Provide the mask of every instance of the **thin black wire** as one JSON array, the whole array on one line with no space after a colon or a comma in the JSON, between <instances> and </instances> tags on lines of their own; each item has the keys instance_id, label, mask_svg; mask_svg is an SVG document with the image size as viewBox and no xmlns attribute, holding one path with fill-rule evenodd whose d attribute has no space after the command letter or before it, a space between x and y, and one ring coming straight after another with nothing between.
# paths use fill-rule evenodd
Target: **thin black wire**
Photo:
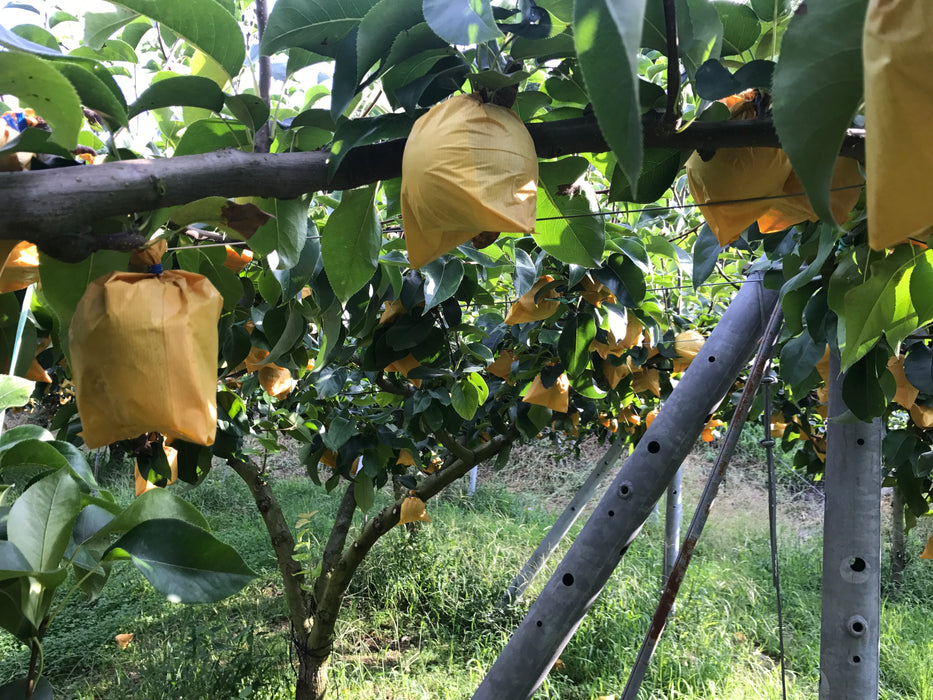
<instances>
[{"instance_id":1,"label":"thin black wire","mask_svg":"<svg viewBox=\"0 0 933 700\"><path fill-rule=\"evenodd\" d=\"M770 542L773 584L776 592L776 608L778 620L779 651L780 655L782 698L786 700L786 676L783 628L782 599L779 571L777 535L776 509L777 505L775 464L774 460L773 449L776 443L771 434L771 384L777 381L776 376L769 371L763 378L763 423L764 437L760 444L766 449L767 465L768 469Z\"/></svg>"},{"instance_id":2,"label":"thin black wire","mask_svg":"<svg viewBox=\"0 0 933 700\"><path fill-rule=\"evenodd\" d=\"M639 209L619 210L606 211L550 217L542 217L535 220L539 221L555 220L599 216L609 216L619 214L627 214L679 210L692 208L721 206L725 205L801 197L805 197L807 193L802 193L785 194L715 201L714 202L658 206L652 206ZM861 188L865 185L849 185L830 189L830 191L840 191L844 190Z\"/></svg>"}]
</instances>

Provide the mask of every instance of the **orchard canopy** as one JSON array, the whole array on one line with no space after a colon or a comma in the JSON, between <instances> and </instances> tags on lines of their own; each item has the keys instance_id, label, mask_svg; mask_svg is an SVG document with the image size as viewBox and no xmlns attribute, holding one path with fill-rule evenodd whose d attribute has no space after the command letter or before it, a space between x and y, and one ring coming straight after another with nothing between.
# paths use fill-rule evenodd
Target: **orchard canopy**
<instances>
[{"instance_id":1,"label":"orchard canopy","mask_svg":"<svg viewBox=\"0 0 933 700\"><path fill-rule=\"evenodd\" d=\"M60 397L50 424L63 440L87 438L77 366L106 355L108 342L87 351L89 314L78 306L94 280L141 268L130 253L162 240L164 271L203 275L217 293L217 340L168 347L160 365L141 352L127 377L98 372L108 402L129 405L151 390L171 395L204 379L216 395L217 434L208 440L170 426L159 431L176 437L178 478L197 483L216 457L242 456L246 435L257 436L262 450L280 450L284 435L298 441L309 475L332 488L349 479L358 507L370 509L375 491L391 481L415 492L447 458L508 453L506 444L545 433L556 439L638 437L736 291L755 270L780 294L786 318L778 364L784 392L772 420L801 468L818 473L824 453L826 357L829 350L841 356L845 400L853 421L893 415L884 453L917 516L928 511L933 417L933 353L924 327L933 320L933 255L923 243L929 233L926 185L933 157L923 117L930 102L924 33L931 20L926 4L771 0L538 0L279 0L270 6L241 0L131 0L94 5L9 3L0 14L0 111L8 112L0 153L0 233L10 252L2 272L2 352L16 374L51 385ZM39 282L23 329L17 329L23 286ZM165 483L170 468L157 460L142 482ZM729 420L729 396L713 418ZM199 379L178 379L196 365Z\"/></svg>"}]
</instances>

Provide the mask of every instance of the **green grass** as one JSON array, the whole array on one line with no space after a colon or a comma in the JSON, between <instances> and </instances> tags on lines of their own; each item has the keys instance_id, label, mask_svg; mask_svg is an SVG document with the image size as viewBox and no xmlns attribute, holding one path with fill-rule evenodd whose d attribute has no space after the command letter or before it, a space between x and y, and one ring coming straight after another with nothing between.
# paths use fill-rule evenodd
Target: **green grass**
<instances>
[{"instance_id":1,"label":"green grass","mask_svg":"<svg viewBox=\"0 0 933 700\"><path fill-rule=\"evenodd\" d=\"M470 697L550 572L543 572L522 603L506 611L495 610L496 600L554 520L532 498L487 483L472 500L455 494L428 505L433 524L419 528L415 536L397 527L376 546L351 587L338 627L338 642L330 676L334 696L366 700L393 698L457 699ZM131 567L117 568L102 597L92 604L75 597L56 620L45 642L45 668L61 698L290 698L293 692L286 621L278 576L264 530L247 491L233 473L216 470L202 487L181 492L202 510L220 538L234 545L260 576L239 595L215 605L184 606L163 601ZM684 582L676 612L663 635L640 698L780 698L778 640L767 538L742 518L728 518L710 526ZM536 697L582 700L620 693L658 599L663 528L649 525L638 538ZM933 567L928 561L911 561L899 588L884 584L881 698L933 700L933 648L928 621L933 618ZM819 537L803 538L784 531L781 546L789 698L811 698L817 696L821 556ZM311 511L319 540L339 498L297 477L273 484L289 521ZM29 658L8 636L0 636L0 682L22 673ZM114 634L133 632L136 637L124 651L115 647ZM128 479L117 485L126 499L131 485Z\"/></svg>"}]
</instances>

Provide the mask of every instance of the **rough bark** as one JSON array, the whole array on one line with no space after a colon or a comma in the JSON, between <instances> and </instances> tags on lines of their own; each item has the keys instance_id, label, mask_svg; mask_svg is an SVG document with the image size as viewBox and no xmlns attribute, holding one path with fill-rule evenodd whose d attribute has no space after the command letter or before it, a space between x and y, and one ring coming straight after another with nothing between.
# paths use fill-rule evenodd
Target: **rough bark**
<instances>
[{"instance_id":1,"label":"rough bark","mask_svg":"<svg viewBox=\"0 0 933 700\"><path fill-rule=\"evenodd\" d=\"M148 160L135 160L32 172L0 173L0 201L4 201L4 215L0 223L0 239L28 239L52 254L79 259L98 249L128 249L139 245L128 219L126 232L108 236L92 233L91 224L102 219L179 205L209 196L254 196L286 199L324 190L344 190L400 176L404 138L355 148L347 154L331 180L327 175L328 152L265 154L227 150L197 155ZM770 121L694 123L683 131L673 133L663 127L659 115L650 112L644 119L645 146L711 151L726 147L781 145ZM528 125L539 158L551 158L578 152L601 152L609 150L594 118L584 118ZM864 132L851 129L840 153L858 159L864 159Z\"/></svg>"}]
</instances>

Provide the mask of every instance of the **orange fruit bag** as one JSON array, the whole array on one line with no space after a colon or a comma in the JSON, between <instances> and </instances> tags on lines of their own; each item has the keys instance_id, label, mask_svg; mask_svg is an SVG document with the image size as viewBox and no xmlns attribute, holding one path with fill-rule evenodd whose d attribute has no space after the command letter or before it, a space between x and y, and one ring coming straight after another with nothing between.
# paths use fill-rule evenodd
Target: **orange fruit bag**
<instances>
[{"instance_id":1,"label":"orange fruit bag","mask_svg":"<svg viewBox=\"0 0 933 700\"><path fill-rule=\"evenodd\" d=\"M153 431L201 445L212 445L216 429L216 397L218 345L217 326L223 298L204 276L181 270L167 270L160 274L112 272L91 282L77 306L69 331L73 377L84 442L90 449Z\"/></svg>"},{"instance_id":2,"label":"orange fruit bag","mask_svg":"<svg viewBox=\"0 0 933 700\"><path fill-rule=\"evenodd\" d=\"M933 165L933 144L929 137L929 114L933 104L933 74L929 69L933 54L928 32L933 26L933 3L913 0L871 0L868 5L863 36L863 56L865 101L867 200L870 246L877 250L896 245L910 238L924 240L929 237L933 222L926 204L929 194L929 173Z\"/></svg>"},{"instance_id":3,"label":"orange fruit bag","mask_svg":"<svg viewBox=\"0 0 933 700\"><path fill-rule=\"evenodd\" d=\"M417 269L484 232L532 232L535 226L538 165L534 144L521 119L511 109L483 102L478 95L456 95L435 106L415 122L405 146L402 165L401 208L410 266Z\"/></svg>"}]
</instances>

